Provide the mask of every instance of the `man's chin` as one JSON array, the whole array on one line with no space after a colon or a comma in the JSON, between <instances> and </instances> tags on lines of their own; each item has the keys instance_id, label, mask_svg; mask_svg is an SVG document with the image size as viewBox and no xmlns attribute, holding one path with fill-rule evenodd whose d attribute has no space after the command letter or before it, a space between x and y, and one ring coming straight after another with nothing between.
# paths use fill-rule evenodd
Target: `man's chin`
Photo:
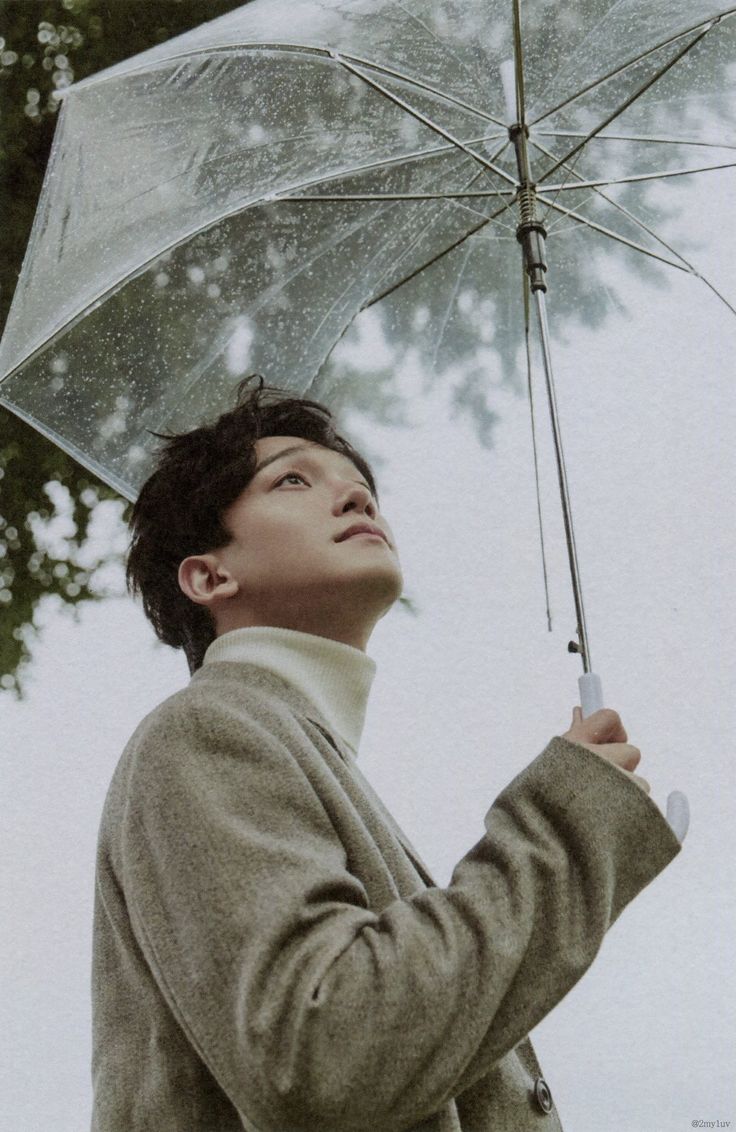
<instances>
[{"instance_id":1,"label":"man's chin","mask_svg":"<svg viewBox=\"0 0 736 1132\"><path fill-rule=\"evenodd\" d=\"M371 568L336 577L330 588L334 596L342 591L342 597L347 600L353 609L363 607L368 615L372 612L374 616L383 616L395 603L403 592L403 578L400 571L394 568L379 569L374 566Z\"/></svg>"},{"instance_id":2,"label":"man's chin","mask_svg":"<svg viewBox=\"0 0 736 1132\"><path fill-rule=\"evenodd\" d=\"M383 617L396 603L403 593L403 578L400 572L387 573L374 578L374 584L370 588L372 596L380 607L379 617Z\"/></svg>"}]
</instances>

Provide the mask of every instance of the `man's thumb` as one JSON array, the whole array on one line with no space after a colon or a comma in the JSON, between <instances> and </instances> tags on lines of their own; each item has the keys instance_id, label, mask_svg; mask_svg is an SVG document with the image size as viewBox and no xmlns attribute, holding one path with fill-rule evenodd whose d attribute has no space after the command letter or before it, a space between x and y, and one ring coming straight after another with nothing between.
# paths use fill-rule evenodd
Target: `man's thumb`
<instances>
[{"instance_id":1,"label":"man's thumb","mask_svg":"<svg viewBox=\"0 0 736 1132\"><path fill-rule=\"evenodd\" d=\"M575 706L573 709L573 724L578 722L582 722L582 710L580 706Z\"/></svg>"}]
</instances>

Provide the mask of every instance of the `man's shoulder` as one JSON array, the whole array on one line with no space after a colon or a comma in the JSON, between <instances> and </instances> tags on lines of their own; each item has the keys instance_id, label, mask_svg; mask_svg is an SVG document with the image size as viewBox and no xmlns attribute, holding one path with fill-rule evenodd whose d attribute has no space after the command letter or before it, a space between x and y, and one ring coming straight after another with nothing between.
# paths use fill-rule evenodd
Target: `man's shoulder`
<instances>
[{"instance_id":1,"label":"man's shoulder","mask_svg":"<svg viewBox=\"0 0 736 1132\"><path fill-rule=\"evenodd\" d=\"M278 675L253 666L222 662L209 665L195 673L188 685L173 693L152 709L138 724L123 750L110 789L124 787L127 792L136 784L142 790L151 780L183 773L188 762L195 760L200 765L210 754L215 757L236 746L244 750L250 742L261 744L268 737L292 741L299 728L299 716L314 715L311 706L300 693Z\"/></svg>"},{"instance_id":2,"label":"man's shoulder","mask_svg":"<svg viewBox=\"0 0 736 1132\"><path fill-rule=\"evenodd\" d=\"M219 717L237 716L239 722L246 723L250 718L255 721L305 707L298 694L289 690L285 682L275 675L249 665L235 665L229 662L213 664L197 671L187 685L173 693L153 708L140 722L131 736L126 749L180 729L190 730L204 721L210 724Z\"/></svg>"}]
</instances>

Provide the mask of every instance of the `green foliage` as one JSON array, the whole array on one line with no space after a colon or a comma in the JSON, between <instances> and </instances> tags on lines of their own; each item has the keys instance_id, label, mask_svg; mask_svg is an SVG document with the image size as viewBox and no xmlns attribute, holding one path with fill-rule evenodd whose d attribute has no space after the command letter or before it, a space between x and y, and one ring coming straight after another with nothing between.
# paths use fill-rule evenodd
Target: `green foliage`
<instances>
[{"instance_id":1,"label":"green foliage","mask_svg":"<svg viewBox=\"0 0 736 1132\"><path fill-rule=\"evenodd\" d=\"M94 481L62 452L12 415L3 413L0 449L0 606L2 622L0 641L0 687L21 694L22 662L28 659L30 645L36 632L33 626L34 612L42 596L53 597L71 606L102 596L108 588L95 588L92 578L99 567L119 557L119 552L98 552L90 562L88 535L91 516L100 500L117 498L111 489ZM68 490L69 507L63 507L64 489Z\"/></svg>"},{"instance_id":2,"label":"green foliage","mask_svg":"<svg viewBox=\"0 0 736 1132\"><path fill-rule=\"evenodd\" d=\"M0 6L0 200L3 223L0 227L0 326L4 325L29 237L53 137L58 101L55 92L76 81L240 5L239 0L9 0ZM94 584L102 566L122 560L117 544L92 554L88 538L90 519L100 502L118 498L112 490L93 477L41 435L5 410L0 408L0 687L22 695L22 665L35 635L34 615L41 600L52 596L70 607L108 594L109 584ZM63 531L49 542L52 525ZM121 531L125 514L121 500L119 522ZM62 504L68 492L68 508Z\"/></svg>"}]
</instances>

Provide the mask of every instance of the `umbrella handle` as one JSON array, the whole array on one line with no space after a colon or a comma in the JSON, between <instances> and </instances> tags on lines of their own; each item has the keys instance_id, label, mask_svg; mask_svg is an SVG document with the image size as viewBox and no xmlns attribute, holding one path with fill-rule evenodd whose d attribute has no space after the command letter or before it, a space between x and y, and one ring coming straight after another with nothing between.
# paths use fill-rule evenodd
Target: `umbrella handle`
<instances>
[{"instance_id":1,"label":"umbrella handle","mask_svg":"<svg viewBox=\"0 0 736 1132\"><path fill-rule=\"evenodd\" d=\"M682 791L675 790L668 795L666 803L666 819L678 840L682 842L687 834L690 816L688 799ZM590 715L604 706L601 680L597 674L589 672L580 676L578 680L582 713L584 718Z\"/></svg>"},{"instance_id":2,"label":"umbrella handle","mask_svg":"<svg viewBox=\"0 0 736 1132\"><path fill-rule=\"evenodd\" d=\"M583 717L587 717L604 706L601 680L599 676L591 672L586 672L578 678L581 708Z\"/></svg>"}]
</instances>

